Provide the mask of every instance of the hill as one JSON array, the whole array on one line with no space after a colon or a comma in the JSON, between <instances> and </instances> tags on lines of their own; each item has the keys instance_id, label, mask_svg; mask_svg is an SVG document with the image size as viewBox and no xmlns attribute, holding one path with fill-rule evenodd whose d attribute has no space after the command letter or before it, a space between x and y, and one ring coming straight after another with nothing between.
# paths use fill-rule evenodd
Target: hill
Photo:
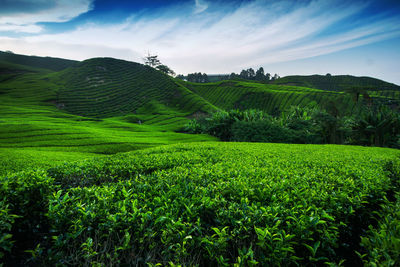
<instances>
[{"instance_id":1,"label":"hill","mask_svg":"<svg viewBox=\"0 0 400 267\"><path fill-rule=\"evenodd\" d=\"M66 59L49 57L29 56L0 51L0 61L32 67L37 68L46 69L54 71L59 71L72 66L79 61L70 60Z\"/></svg>"},{"instance_id":2,"label":"hill","mask_svg":"<svg viewBox=\"0 0 400 267\"><path fill-rule=\"evenodd\" d=\"M320 89L320 90L339 91L346 91L346 89L353 87L364 87L371 91L395 90L400 91L400 86L380 80L375 78L367 77L359 77L348 75L339 75L335 76L327 75L318 75L304 76L296 75L294 76L286 76L278 79L272 82L274 84L298 86Z\"/></svg>"},{"instance_id":3,"label":"hill","mask_svg":"<svg viewBox=\"0 0 400 267\"><path fill-rule=\"evenodd\" d=\"M287 109L292 105L306 106L307 105L318 105L324 108L330 108L333 106L344 114L349 114L355 110L359 104L353 101L351 95L342 92L328 91L310 88L295 86L267 84L253 82L237 81L223 81L214 83L194 83L184 82L185 86L214 105L224 110L233 109L259 109L271 114L276 114Z\"/></svg>"},{"instance_id":4,"label":"hill","mask_svg":"<svg viewBox=\"0 0 400 267\"><path fill-rule=\"evenodd\" d=\"M64 109L74 114L97 117L105 117L118 116L131 113L152 113L157 114L174 113L189 114L198 111L206 112L216 109L202 98L194 94L189 90L177 83L170 77L148 66L132 62L108 58L97 58L84 61L57 74L54 81L61 85L57 95L56 102L66 108Z\"/></svg>"},{"instance_id":5,"label":"hill","mask_svg":"<svg viewBox=\"0 0 400 267\"><path fill-rule=\"evenodd\" d=\"M0 222L0 260L8 266L99 265L194 265L205 266L230 265L291 266L350 265L359 266L370 261L378 266L382 261L393 262L398 258L397 248L400 200L398 178L400 172L399 151L391 149L348 146L232 143L212 142L215 138L205 135L192 135L175 132L191 117L218 109L241 109L256 108L272 113L281 111L292 105L334 105L344 113L354 113L358 105L348 93L295 86L237 81L198 84L179 81L141 64L108 58L89 59L55 71L52 64L39 64L31 57L26 63L0 60ZM375 99L399 98L396 90L376 91ZM385 258L378 258L376 250L385 253Z\"/></svg>"},{"instance_id":6,"label":"hill","mask_svg":"<svg viewBox=\"0 0 400 267\"><path fill-rule=\"evenodd\" d=\"M109 59L97 59L79 63L60 72L24 65L0 61L0 174L36 166L48 167L66 161L81 159L169 144L184 142L215 140L213 137L176 133L188 120L187 116L198 110L216 109L214 107L187 89L175 83L173 79L139 64ZM100 82L99 77L107 81L113 80L114 87L98 86ZM108 72L95 67L101 66L116 68ZM100 101L99 94L105 95L113 101ZM119 70L122 76L118 78ZM90 117L80 115L92 115ZM61 103L56 101L62 99Z\"/></svg>"}]
</instances>

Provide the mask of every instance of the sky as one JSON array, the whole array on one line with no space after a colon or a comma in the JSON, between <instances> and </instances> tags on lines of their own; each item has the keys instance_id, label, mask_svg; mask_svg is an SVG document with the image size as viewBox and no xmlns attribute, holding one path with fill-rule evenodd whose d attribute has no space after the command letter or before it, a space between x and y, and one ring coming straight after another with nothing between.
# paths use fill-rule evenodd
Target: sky
<instances>
[{"instance_id":1,"label":"sky","mask_svg":"<svg viewBox=\"0 0 400 267\"><path fill-rule=\"evenodd\" d=\"M320 74L370 76L400 84L400 0L209 0L143 0L139 1L125 0L0 0L0 50L29 55L48 56L80 60L96 57L113 57L142 63L146 54L158 55L161 62L180 74L203 72L210 74L238 73L242 69L263 67L265 71L283 76Z\"/></svg>"}]
</instances>

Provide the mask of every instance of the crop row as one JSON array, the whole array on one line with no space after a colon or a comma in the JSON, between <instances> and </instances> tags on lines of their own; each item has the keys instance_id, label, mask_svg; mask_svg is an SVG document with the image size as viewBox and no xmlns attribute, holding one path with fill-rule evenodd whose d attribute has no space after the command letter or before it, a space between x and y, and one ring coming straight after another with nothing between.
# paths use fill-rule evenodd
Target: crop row
<instances>
[{"instance_id":1,"label":"crop row","mask_svg":"<svg viewBox=\"0 0 400 267\"><path fill-rule=\"evenodd\" d=\"M231 143L209 143L203 144L177 145L60 166L47 171L27 172L3 177L0 189L5 220L13 227L2 231L15 241L13 251L32 249L37 263L48 264L89 265L134 265L138 264L229 265L233 264L271 266L338 264L343 260L347 264L360 264L361 260L356 253L365 254L359 243L359 234L371 223L373 213L383 204L395 181L394 175L399 172L398 151L388 149L333 146ZM6 239L2 247L12 246ZM11 219L13 214L21 217ZM24 243L18 238L25 237Z\"/></svg>"},{"instance_id":2,"label":"crop row","mask_svg":"<svg viewBox=\"0 0 400 267\"><path fill-rule=\"evenodd\" d=\"M197 84L187 83L187 87L204 98L220 108L227 109L237 108L242 109L256 108L270 113L274 113L278 111L283 111L293 105L305 106L314 103L326 108L333 105L344 114L349 114L355 108L355 104L351 100L350 96L333 92L329 92L313 89L301 87L277 85L271 85L243 82L218 82L220 83Z\"/></svg>"}]
</instances>

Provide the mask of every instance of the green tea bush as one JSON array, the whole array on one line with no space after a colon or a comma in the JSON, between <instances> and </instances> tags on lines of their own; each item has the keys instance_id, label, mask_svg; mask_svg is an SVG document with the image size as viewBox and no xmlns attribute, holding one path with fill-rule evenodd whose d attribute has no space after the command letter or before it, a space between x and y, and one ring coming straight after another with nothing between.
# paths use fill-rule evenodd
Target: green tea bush
<instances>
[{"instance_id":1,"label":"green tea bush","mask_svg":"<svg viewBox=\"0 0 400 267\"><path fill-rule=\"evenodd\" d=\"M114 172L115 179L84 187L66 188L55 193L50 200L48 215L54 242L51 252L51 258L62 264L104 265L167 264L171 262L186 265L208 265L257 264L261 266L318 265L325 263L339 263L342 259L352 264L361 264L354 251L359 247L360 220L368 225L371 213L383 203L391 181L385 166L395 159L396 151L349 147L255 144L214 144L182 145L149 150L136 155L137 159L144 166L159 159L168 158L171 163L166 170L162 167L146 173L146 168L138 169L128 177L121 177L124 173ZM134 155L123 165L123 158L116 164L104 165L98 177L115 166L128 166L136 160ZM71 168L59 170L59 180L64 171L67 177ZM86 166L89 170L100 162L89 162ZM197 160L191 160L197 154Z\"/></svg>"},{"instance_id":2,"label":"green tea bush","mask_svg":"<svg viewBox=\"0 0 400 267\"><path fill-rule=\"evenodd\" d=\"M28 171L1 177L0 246L6 265L23 264L29 255L26 251L30 251L34 263L40 265L81 266L180 265L234 265L285 266L302 265L313 266L342 264L383 263L397 261L397 207L388 202L398 190L399 163L397 150L346 146L233 143L198 143L168 146L77 163L66 164L47 170ZM374 213L382 211L392 216L367 230L369 225L374 225Z\"/></svg>"},{"instance_id":3,"label":"green tea bush","mask_svg":"<svg viewBox=\"0 0 400 267\"><path fill-rule=\"evenodd\" d=\"M379 215L379 222L377 227L370 226L368 233L361 238L361 244L367 252L366 254L360 255L364 262L365 266L396 266L400 261L400 195L396 195L397 199L395 203L386 203Z\"/></svg>"},{"instance_id":4,"label":"green tea bush","mask_svg":"<svg viewBox=\"0 0 400 267\"><path fill-rule=\"evenodd\" d=\"M252 121L248 122L244 121L239 121L235 122L232 126L232 141L253 142L266 142L281 143L283 142L290 143L294 138L295 133L284 127L275 121L266 120L258 121Z\"/></svg>"},{"instance_id":5,"label":"green tea bush","mask_svg":"<svg viewBox=\"0 0 400 267\"><path fill-rule=\"evenodd\" d=\"M7 202L5 200L1 200L0 203L0 260L3 258L5 253L10 252L13 244L11 231L12 225L14 222L16 216L9 213L9 205L5 203Z\"/></svg>"},{"instance_id":6,"label":"green tea bush","mask_svg":"<svg viewBox=\"0 0 400 267\"><path fill-rule=\"evenodd\" d=\"M48 233L48 228L47 217L49 197L55 190L53 179L47 176L46 171L28 171L0 177L0 195L3 199L0 203L2 203L2 220L6 220L1 233L4 237L3 242L8 240L11 235L16 250L25 250L34 248L42 238L42 237ZM6 251L11 247L6 243Z\"/></svg>"}]
</instances>

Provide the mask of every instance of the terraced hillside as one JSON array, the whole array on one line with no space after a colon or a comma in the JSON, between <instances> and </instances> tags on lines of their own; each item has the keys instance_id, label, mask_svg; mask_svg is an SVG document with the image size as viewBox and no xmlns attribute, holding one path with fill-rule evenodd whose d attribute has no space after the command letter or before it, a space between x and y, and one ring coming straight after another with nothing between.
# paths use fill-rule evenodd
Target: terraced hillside
<instances>
[{"instance_id":1,"label":"terraced hillside","mask_svg":"<svg viewBox=\"0 0 400 267\"><path fill-rule=\"evenodd\" d=\"M358 104L355 103L350 95L343 92L327 91L303 87L282 85L276 85L237 81L224 81L222 82L202 84L190 83L184 83L187 87L214 105L224 109L259 109L272 114L283 111L292 105L296 105L303 106L313 104L319 105L326 108L334 107L344 114L349 114L358 108Z\"/></svg>"},{"instance_id":2,"label":"terraced hillside","mask_svg":"<svg viewBox=\"0 0 400 267\"><path fill-rule=\"evenodd\" d=\"M344 91L349 88L354 87L363 87L367 88L372 91L384 91L388 90L393 91L400 91L400 86L380 80L375 78L367 77L357 77L349 75L339 75L335 76L327 75L316 75L304 76L296 75L294 76L286 76L278 79L272 82L274 84L286 85L299 86L319 89L323 90L336 91Z\"/></svg>"},{"instance_id":3,"label":"terraced hillside","mask_svg":"<svg viewBox=\"0 0 400 267\"><path fill-rule=\"evenodd\" d=\"M137 110L137 114L132 114L109 118L94 118L76 115L69 112L56 102L57 97L67 89L63 87L64 82L60 82L60 76L73 78L73 76L63 76L82 69L76 68L60 73L49 70L2 61L0 65L0 174L32 167L47 167L67 161L71 161L121 152L168 144L197 141L215 140L213 137L174 133L188 121L187 115L197 108L207 107L202 99L203 105L195 105L198 97L183 87L181 91L176 90L185 100L181 106L167 106L152 95L148 95ZM121 94L113 106L103 106L104 110L110 111L122 103L127 97ZM143 87L142 95L151 90L152 80L148 80L149 87ZM74 100L79 105L82 95L76 93ZM160 77L166 79L162 74L152 74L155 82ZM84 106L94 107L89 100L85 98ZM93 102L100 108L103 103ZM129 92L130 86L126 91L134 97L134 93ZM158 88L160 93L162 89L160 84ZM105 115L96 113L95 116ZM131 63L136 66L140 64Z\"/></svg>"},{"instance_id":4,"label":"terraced hillside","mask_svg":"<svg viewBox=\"0 0 400 267\"><path fill-rule=\"evenodd\" d=\"M205 112L215 110L215 108L203 99L177 83L168 76L147 66L137 63L109 58L97 58L84 61L55 75L55 81L61 85L58 93L57 102L69 112L75 114L96 117L105 117L118 116L130 113L143 113L143 108L147 114L150 108L145 106L150 103L157 108L171 113L189 114L200 110Z\"/></svg>"},{"instance_id":5,"label":"terraced hillside","mask_svg":"<svg viewBox=\"0 0 400 267\"><path fill-rule=\"evenodd\" d=\"M54 71L59 71L72 66L77 63L77 61L59 58L46 57L30 56L22 55L6 52L0 51L0 61L27 66L30 67L37 68L46 69Z\"/></svg>"}]
</instances>

